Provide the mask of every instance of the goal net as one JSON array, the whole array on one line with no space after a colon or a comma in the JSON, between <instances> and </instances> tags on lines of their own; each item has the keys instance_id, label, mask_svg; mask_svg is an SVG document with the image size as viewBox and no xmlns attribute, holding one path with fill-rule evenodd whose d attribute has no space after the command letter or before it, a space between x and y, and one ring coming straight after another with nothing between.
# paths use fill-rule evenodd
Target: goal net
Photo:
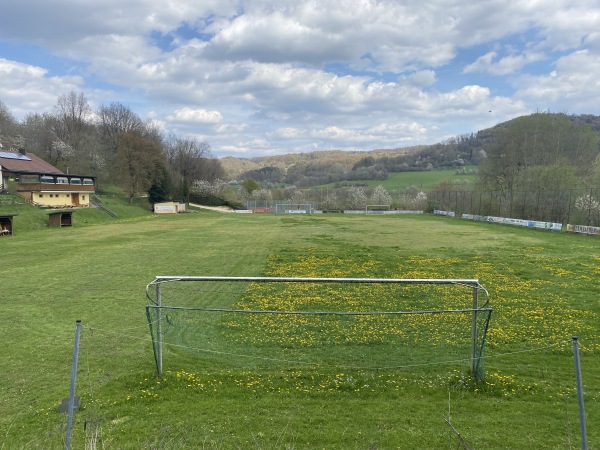
<instances>
[{"instance_id":1,"label":"goal net","mask_svg":"<svg viewBox=\"0 0 600 450\"><path fill-rule=\"evenodd\" d=\"M417 367L427 370L439 370L439 365L468 370L473 376L481 380L485 375L483 354L487 329L491 313L485 289L475 280L357 279L341 278L216 277L160 276L147 286L147 294L151 302L146 308L158 374L163 372L163 358L170 367L196 366L219 368L292 368L306 366L344 370L380 370Z\"/></svg>"}]
</instances>

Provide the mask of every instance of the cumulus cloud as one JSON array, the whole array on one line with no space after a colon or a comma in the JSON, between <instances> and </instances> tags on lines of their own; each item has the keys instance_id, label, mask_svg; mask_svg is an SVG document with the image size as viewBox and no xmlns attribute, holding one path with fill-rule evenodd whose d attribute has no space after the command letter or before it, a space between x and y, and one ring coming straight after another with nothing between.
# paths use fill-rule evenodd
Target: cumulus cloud
<instances>
[{"instance_id":1,"label":"cumulus cloud","mask_svg":"<svg viewBox=\"0 0 600 450\"><path fill-rule=\"evenodd\" d=\"M217 111L210 111L203 109L194 109L187 107L186 107L176 110L174 114L168 117L168 119L174 121L191 122L209 124L214 124L219 123L223 121L223 117L221 113Z\"/></svg>"},{"instance_id":2,"label":"cumulus cloud","mask_svg":"<svg viewBox=\"0 0 600 450\"><path fill-rule=\"evenodd\" d=\"M96 103L130 100L141 116L159 123L165 130L196 136L200 131L218 155L297 151L326 147L370 149L405 144L433 143L450 136L470 132L537 109L600 114L599 106L593 102L600 49L600 7L595 0L556 0L550 10L539 0L528 2L516 0L490 0L482 3L463 0L402 1L388 0L313 1L303 0L221 0L162 2L146 0L91 2L23 0L5 5L0 20L0 82L0 99L17 115L50 110L58 95L74 90L82 91ZM38 61L32 55L47 56Z\"/></svg>"},{"instance_id":3,"label":"cumulus cloud","mask_svg":"<svg viewBox=\"0 0 600 450\"><path fill-rule=\"evenodd\" d=\"M480 57L474 62L468 65L464 69L464 73L469 73L482 72L498 76L518 73L524 67L529 64L542 60L546 58L544 54L538 52L510 55L504 57L500 57L497 51L491 51Z\"/></svg>"},{"instance_id":4,"label":"cumulus cloud","mask_svg":"<svg viewBox=\"0 0 600 450\"><path fill-rule=\"evenodd\" d=\"M436 81L436 75L435 71L431 70L421 70L410 74L403 78L403 80L413 86L418 87L424 87L433 85Z\"/></svg>"},{"instance_id":5,"label":"cumulus cloud","mask_svg":"<svg viewBox=\"0 0 600 450\"><path fill-rule=\"evenodd\" d=\"M67 91L80 89L83 84L82 78L78 76L67 76L61 77L49 76L48 70L41 67L8 60L0 58L0 100L7 105L10 105L11 112L17 117L21 118L27 114L33 112L41 113L50 111L56 102L59 95Z\"/></svg>"},{"instance_id":6,"label":"cumulus cloud","mask_svg":"<svg viewBox=\"0 0 600 450\"><path fill-rule=\"evenodd\" d=\"M516 95L523 100L533 104L542 104L555 110L562 111L566 110L570 113L592 111L597 107L597 98L595 94L600 91L600 80L597 75L600 71L600 57L588 50L579 50L558 59L555 70L543 76L534 77L530 76L524 76L520 78L518 84L519 88Z\"/></svg>"}]
</instances>

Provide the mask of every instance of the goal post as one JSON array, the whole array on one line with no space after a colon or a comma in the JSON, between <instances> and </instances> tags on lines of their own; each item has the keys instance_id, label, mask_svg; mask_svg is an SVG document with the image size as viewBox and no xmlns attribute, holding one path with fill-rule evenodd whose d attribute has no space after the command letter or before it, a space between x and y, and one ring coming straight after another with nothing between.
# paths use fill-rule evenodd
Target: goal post
<instances>
[{"instance_id":1,"label":"goal post","mask_svg":"<svg viewBox=\"0 0 600 450\"><path fill-rule=\"evenodd\" d=\"M321 278L265 277L193 276L157 276L146 288L147 296L151 303L146 308L152 341L156 366L159 378L163 373L164 324L176 327L185 322L185 326L212 328L209 317L217 316L228 325L225 332L238 332L241 327L236 318L244 316L279 316L282 320L272 329L268 329L269 321L253 320L252 333L272 334L277 340L284 327L287 338L294 342L292 335L297 329L299 334L307 333L306 328L313 328L327 336L326 327L335 321L334 328L340 328L339 321L346 321L350 323L343 333L362 333L381 322L395 320L400 317L416 316L420 317L470 315L469 373L476 379L483 379L485 375L483 356L486 334L492 310L489 305L489 295L477 279L409 279L387 278ZM427 299L420 302L409 301L405 309L370 308L380 304L377 295L389 302L404 294L396 292L386 293L385 288L400 285L417 287L450 286L471 290L470 300L464 299L464 306L455 307L427 308ZM377 286L374 290L365 292L375 298L368 301L362 298L364 305L353 304L347 310L323 308L315 299L327 296L330 289L346 292L351 291L351 286ZM307 300L299 302L300 307L269 307L268 297L281 296L282 289L291 289L295 302L305 294ZM398 322L389 323L375 340L383 340L386 333L396 336L404 331L398 329ZM325 344L321 340L326 338L312 336L315 348ZM411 328L417 334L419 325L413 320L404 328ZM200 315L205 315L203 325L194 324ZM485 294L485 302L480 306L480 291ZM432 325L429 331L435 333L439 325ZM305 328L297 328L297 322L302 322ZM352 336L346 336L346 341L352 341ZM252 297L253 303L247 301L246 297ZM309 321L317 317L318 323ZM214 297L222 300L213 301Z\"/></svg>"}]
</instances>

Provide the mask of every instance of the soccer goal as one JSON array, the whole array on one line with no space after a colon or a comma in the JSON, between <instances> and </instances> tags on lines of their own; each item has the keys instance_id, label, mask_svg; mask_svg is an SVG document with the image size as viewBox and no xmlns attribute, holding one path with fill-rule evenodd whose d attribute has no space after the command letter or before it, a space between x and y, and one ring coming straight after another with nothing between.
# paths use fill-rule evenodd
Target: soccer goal
<instances>
[{"instance_id":1,"label":"soccer goal","mask_svg":"<svg viewBox=\"0 0 600 450\"><path fill-rule=\"evenodd\" d=\"M485 377L483 352L491 311L487 292L476 279L306 278L275 277L158 276L146 288L150 303L146 308L158 375L162 374L165 355L183 364L223 367L239 366L257 368L281 365L286 367L303 365L355 369L387 369L444 365L468 367L472 376L478 379ZM480 302L482 291L486 300Z\"/></svg>"},{"instance_id":2,"label":"soccer goal","mask_svg":"<svg viewBox=\"0 0 600 450\"><path fill-rule=\"evenodd\" d=\"M308 203L302 204L282 203L284 204L276 204L276 208L275 210L276 214L312 214L314 211L312 204Z\"/></svg>"}]
</instances>

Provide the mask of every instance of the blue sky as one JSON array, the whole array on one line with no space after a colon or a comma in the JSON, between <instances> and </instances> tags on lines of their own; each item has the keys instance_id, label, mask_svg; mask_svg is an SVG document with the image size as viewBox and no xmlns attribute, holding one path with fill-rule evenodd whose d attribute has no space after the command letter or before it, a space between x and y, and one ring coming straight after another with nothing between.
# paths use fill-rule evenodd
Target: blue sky
<instances>
[{"instance_id":1,"label":"blue sky","mask_svg":"<svg viewBox=\"0 0 600 450\"><path fill-rule=\"evenodd\" d=\"M31 113L51 113L59 97L72 91L83 92L93 109L118 101L166 132L207 141L216 156L248 157L331 149L366 150L436 143L457 135L471 133L521 115L542 111L600 115L600 5L597 0L513 1L417 0L207 0L149 1L10 0L0 5L0 100L18 120Z\"/></svg>"}]
</instances>

